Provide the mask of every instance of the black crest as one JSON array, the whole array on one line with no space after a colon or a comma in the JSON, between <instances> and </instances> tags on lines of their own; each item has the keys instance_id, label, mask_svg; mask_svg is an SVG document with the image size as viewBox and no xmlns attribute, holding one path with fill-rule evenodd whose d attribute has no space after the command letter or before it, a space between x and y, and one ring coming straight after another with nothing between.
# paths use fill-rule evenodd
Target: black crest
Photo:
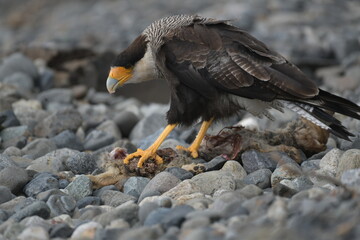
<instances>
[{"instance_id":1,"label":"black crest","mask_svg":"<svg viewBox=\"0 0 360 240\"><path fill-rule=\"evenodd\" d=\"M131 44L131 45L118 55L112 65L113 66L119 66L127 68L129 68L135 65L145 54L147 46L147 42L144 35L139 35Z\"/></svg>"}]
</instances>

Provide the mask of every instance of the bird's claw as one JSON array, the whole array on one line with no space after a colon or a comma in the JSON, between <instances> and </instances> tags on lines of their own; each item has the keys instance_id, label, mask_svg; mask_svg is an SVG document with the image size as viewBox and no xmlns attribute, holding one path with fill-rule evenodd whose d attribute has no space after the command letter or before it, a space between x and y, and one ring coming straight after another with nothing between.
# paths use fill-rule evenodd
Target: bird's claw
<instances>
[{"instance_id":1,"label":"bird's claw","mask_svg":"<svg viewBox=\"0 0 360 240\"><path fill-rule=\"evenodd\" d=\"M177 148L176 149L185 151L190 153L190 155L194 158L198 158L199 154L198 153L197 148L196 148L192 145L191 145L188 147L184 147L180 145L179 145L175 147Z\"/></svg>"},{"instance_id":2,"label":"bird's claw","mask_svg":"<svg viewBox=\"0 0 360 240\"><path fill-rule=\"evenodd\" d=\"M142 168L145 161L150 158L155 160L158 165L162 164L163 163L163 159L158 155L156 153L156 149L154 152L154 150L149 148L149 149L144 150L140 149L137 149L137 151L133 153L128 155L123 161L125 165L129 164L131 159L135 158L136 157L140 157L139 162L138 160L137 166L138 168Z\"/></svg>"}]
</instances>

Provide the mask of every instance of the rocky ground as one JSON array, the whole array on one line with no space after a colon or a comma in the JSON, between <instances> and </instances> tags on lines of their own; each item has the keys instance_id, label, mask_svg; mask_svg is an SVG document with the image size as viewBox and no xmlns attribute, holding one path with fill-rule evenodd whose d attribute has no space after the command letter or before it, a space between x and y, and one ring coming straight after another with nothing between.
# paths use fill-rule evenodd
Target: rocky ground
<instances>
[{"instance_id":1,"label":"rocky ground","mask_svg":"<svg viewBox=\"0 0 360 240\"><path fill-rule=\"evenodd\" d=\"M174 13L196 12L206 16L235 19L235 24L247 30L296 63L324 89L340 95L360 104L360 5L358 1L245 0L240 2L220 1L144 1L49 1L33 0L23 4L19 1L1 2L0 15L5 24L0 26L0 41L2 60L0 67L0 239L230 239L360 239L360 121L336 115L355 136L350 143L330 135L324 151L295 160L278 150L264 153L257 149L245 149L232 160L225 159L222 154L210 157L204 153L200 159L192 159L180 152L175 152L175 146L190 144L196 132L194 128L175 130L162 146L163 151L171 156L178 164L150 175L132 173L111 185L95 189L92 176L108 170L104 164L113 148L120 147L131 153L138 147L144 148L150 145L166 124L165 118L167 95L159 97L166 87L161 83L126 88L116 96L102 92L109 65L116 52L127 44L152 20ZM258 129L279 129L295 118L290 112L276 116L276 121L254 118L247 114L215 126L208 132L214 136L225 126L239 124ZM198 164L202 169L181 168L182 163ZM158 103L148 103L148 99L156 99ZM206 153L207 144L201 148Z\"/></svg>"}]
</instances>

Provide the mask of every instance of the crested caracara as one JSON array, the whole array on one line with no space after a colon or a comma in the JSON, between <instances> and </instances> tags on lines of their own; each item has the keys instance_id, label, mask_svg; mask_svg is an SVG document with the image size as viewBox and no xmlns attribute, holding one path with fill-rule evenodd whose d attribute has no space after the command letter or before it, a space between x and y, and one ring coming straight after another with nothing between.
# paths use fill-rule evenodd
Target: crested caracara
<instances>
[{"instance_id":1,"label":"crested caracara","mask_svg":"<svg viewBox=\"0 0 360 240\"><path fill-rule=\"evenodd\" d=\"M226 21L187 15L178 15L160 19L149 26L122 52L117 56L112 66L106 83L108 91L112 93L120 86L126 83L135 83L160 78L167 80L170 90L170 108L167 114L168 125L152 146L145 150L138 149L135 153L129 154L123 163L128 164L131 158L140 157L137 167L141 167L148 158L154 158L159 165L163 161L156 153L157 149L171 131L179 124L190 125L199 119L203 121L200 131L192 144L187 148L179 146L178 148L189 151L195 159L198 155L198 148L206 132L212 121L232 116L241 110L245 110L258 117L266 117L273 119L268 109L274 108L280 111L284 108L288 108L317 125L341 138L349 140L349 136L353 136L340 122L326 111L337 112L360 120L360 107L350 101L322 90L317 87L314 82L289 61L246 32L230 24Z\"/></svg>"}]
</instances>

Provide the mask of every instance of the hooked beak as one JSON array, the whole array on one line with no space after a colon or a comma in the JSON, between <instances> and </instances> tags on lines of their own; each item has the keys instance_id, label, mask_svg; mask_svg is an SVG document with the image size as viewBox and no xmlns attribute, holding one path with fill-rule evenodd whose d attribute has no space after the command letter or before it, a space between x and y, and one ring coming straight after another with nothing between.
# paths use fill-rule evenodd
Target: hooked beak
<instances>
[{"instance_id":1,"label":"hooked beak","mask_svg":"<svg viewBox=\"0 0 360 240\"><path fill-rule=\"evenodd\" d=\"M115 67L111 67L111 69L108 77L106 82L106 86L109 93L111 94L115 92L117 88L121 86L132 77L132 72L133 68Z\"/></svg>"}]
</instances>

